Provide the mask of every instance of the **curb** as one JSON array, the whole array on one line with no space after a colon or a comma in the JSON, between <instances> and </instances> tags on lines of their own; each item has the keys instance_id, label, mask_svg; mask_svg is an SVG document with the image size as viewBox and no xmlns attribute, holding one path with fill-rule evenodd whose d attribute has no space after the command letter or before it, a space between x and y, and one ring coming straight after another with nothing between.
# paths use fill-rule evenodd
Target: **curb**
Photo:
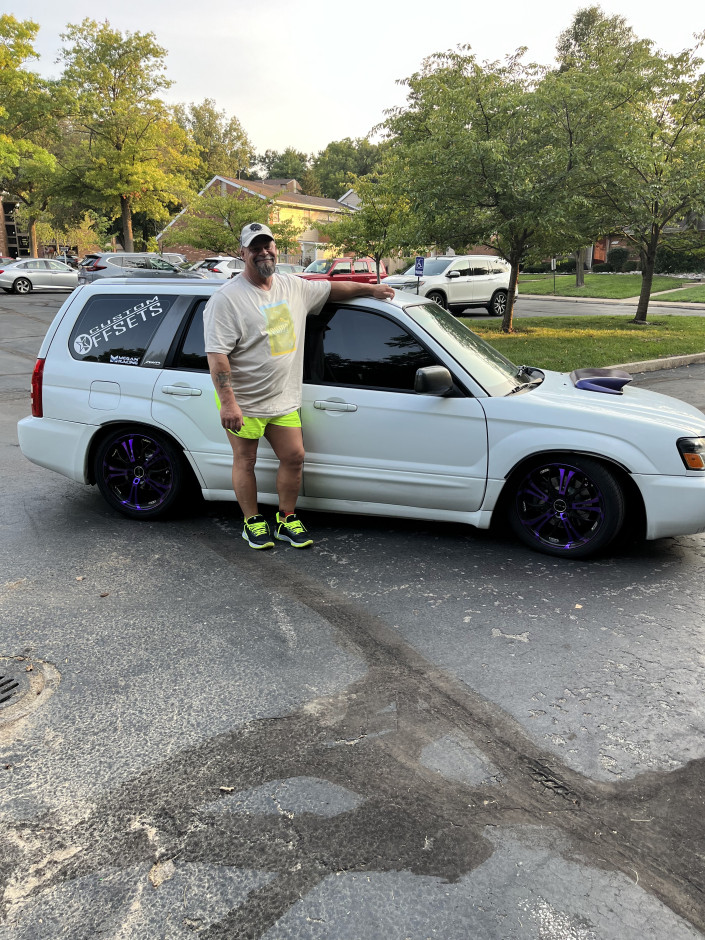
<instances>
[{"instance_id":1,"label":"curb","mask_svg":"<svg viewBox=\"0 0 705 940\"><path fill-rule=\"evenodd\" d=\"M685 355L666 357L662 359L652 360L619 364L611 366L609 368L617 368L631 373L650 372L676 368L698 363L705 363L705 353L694 353Z\"/></svg>"}]
</instances>

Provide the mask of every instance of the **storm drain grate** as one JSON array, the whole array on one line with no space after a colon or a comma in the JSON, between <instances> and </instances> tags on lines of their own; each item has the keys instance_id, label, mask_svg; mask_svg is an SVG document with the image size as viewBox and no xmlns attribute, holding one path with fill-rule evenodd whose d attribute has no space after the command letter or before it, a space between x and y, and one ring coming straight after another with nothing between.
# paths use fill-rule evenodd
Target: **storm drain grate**
<instances>
[{"instance_id":1,"label":"storm drain grate","mask_svg":"<svg viewBox=\"0 0 705 940\"><path fill-rule=\"evenodd\" d=\"M12 699L19 691L20 685L19 681L11 676L6 676L0 675L0 707Z\"/></svg>"}]
</instances>

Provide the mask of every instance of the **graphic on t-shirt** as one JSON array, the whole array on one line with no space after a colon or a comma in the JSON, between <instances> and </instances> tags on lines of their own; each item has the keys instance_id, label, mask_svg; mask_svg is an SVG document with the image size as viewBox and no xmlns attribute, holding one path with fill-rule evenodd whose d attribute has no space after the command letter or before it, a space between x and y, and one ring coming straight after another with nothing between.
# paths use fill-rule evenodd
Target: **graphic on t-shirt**
<instances>
[{"instance_id":1,"label":"graphic on t-shirt","mask_svg":"<svg viewBox=\"0 0 705 940\"><path fill-rule=\"evenodd\" d=\"M296 351L296 337L294 325L289 306L287 300L261 306L260 309L265 317L266 323L265 330L269 338L272 357L289 353Z\"/></svg>"}]
</instances>

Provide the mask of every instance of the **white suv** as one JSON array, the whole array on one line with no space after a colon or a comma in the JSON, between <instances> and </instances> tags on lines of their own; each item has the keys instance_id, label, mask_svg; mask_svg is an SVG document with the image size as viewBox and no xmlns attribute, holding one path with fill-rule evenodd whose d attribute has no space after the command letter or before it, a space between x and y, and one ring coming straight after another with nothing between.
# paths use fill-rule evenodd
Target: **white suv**
<instances>
[{"instance_id":1,"label":"white suv","mask_svg":"<svg viewBox=\"0 0 705 940\"><path fill-rule=\"evenodd\" d=\"M503 316L506 308L510 276L510 264L502 258L485 255L456 255L424 258L424 273L419 279L415 275L415 267L411 266L407 271L385 278L384 282L395 288L417 292L454 313L459 313L469 307L485 307L490 315Z\"/></svg>"}]
</instances>

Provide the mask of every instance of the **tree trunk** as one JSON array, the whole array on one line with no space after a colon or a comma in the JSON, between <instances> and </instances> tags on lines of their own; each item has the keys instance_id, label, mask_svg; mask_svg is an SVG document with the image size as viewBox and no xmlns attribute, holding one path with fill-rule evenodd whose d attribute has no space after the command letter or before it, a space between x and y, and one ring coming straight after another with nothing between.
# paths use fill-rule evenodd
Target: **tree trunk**
<instances>
[{"instance_id":1,"label":"tree trunk","mask_svg":"<svg viewBox=\"0 0 705 940\"><path fill-rule=\"evenodd\" d=\"M583 287L584 285L585 248L583 247L576 251L576 287Z\"/></svg>"},{"instance_id":2,"label":"tree trunk","mask_svg":"<svg viewBox=\"0 0 705 940\"><path fill-rule=\"evenodd\" d=\"M36 224L38 220L34 217L30 216L28 220L29 249L30 253L30 257L37 258L38 256L38 248Z\"/></svg>"},{"instance_id":3,"label":"tree trunk","mask_svg":"<svg viewBox=\"0 0 705 940\"><path fill-rule=\"evenodd\" d=\"M646 323L646 319L652 286L659 235L659 231L653 231L648 247L640 249L640 253L642 272L642 284L636 313L633 322L642 324Z\"/></svg>"},{"instance_id":4,"label":"tree trunk","mask_svg":"<svg viewBox=\"0 0 705 940\"><path fill-rule=\"evenodd\" d=\"M121 214L123 237L123 247L126 252L134 252L134 242L132 224L132 215L129 197L120 196L121 208Z\"/></svg>"},{"instance_id":5,"label":"tree trunk","mask_svg":"<svg viewBox=\"0 0 705 940\"><path fill-rule=\"evenodd\" d=\"M519 259L510 258L511 269L508 293L507 303L501 327L502 332L509 333L513 332L513 310L516 293L516 287L518 279L519 265Z\"/></svg>"}]
</instances>

